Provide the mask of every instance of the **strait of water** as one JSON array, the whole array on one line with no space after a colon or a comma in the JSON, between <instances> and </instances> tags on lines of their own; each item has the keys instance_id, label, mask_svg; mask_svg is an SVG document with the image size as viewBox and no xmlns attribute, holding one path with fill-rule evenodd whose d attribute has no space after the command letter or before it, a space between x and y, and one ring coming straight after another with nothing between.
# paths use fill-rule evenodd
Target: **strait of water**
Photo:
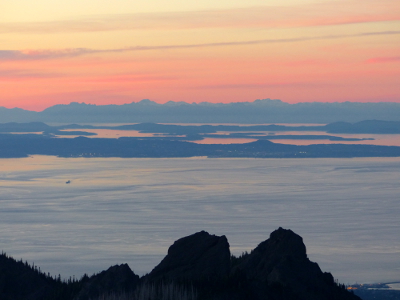
<instances>
[{"instance_id":1,"label":"strait of water","mask_svg":"<svg viewBox=\"0 0 400 300\"><path fill-rule=\"evenodd\" d=\"M268 238L270 233L279 227L291 229L303 237L310 259L319 263L322 270L331 272L341 283L394 282L400 280L400 203L400 158L312 159L234 159L180 158L175 159L61 158L46 156L36 156L27 158L0 159L0 249L17 259L21 258L40 267L42 271L65 277L96 273L115 264L128 263L134 272L141 275L151 271L166 254L169 246L177 239L204 229L213 234L227 236L233 254L249 251Z\"/></svg>"}]
</instances>

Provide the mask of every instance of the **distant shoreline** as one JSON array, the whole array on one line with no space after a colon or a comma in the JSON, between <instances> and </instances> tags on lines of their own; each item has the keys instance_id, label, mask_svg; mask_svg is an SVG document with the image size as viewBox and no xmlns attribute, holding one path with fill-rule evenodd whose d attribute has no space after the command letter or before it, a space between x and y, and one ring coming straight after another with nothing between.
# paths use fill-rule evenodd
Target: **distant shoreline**
<instances>
[{"instance_id":1,"label":"distant shoreline","mask_svg":"<svg viewBox=\"0 0 400 300\"><path fill-rule=\"evenodd\" d=\"M26 157L32 155L49 155L63 157L115 157L126 158L131 157L142 158L199 157L231 158L235 157L260 158L340 158L363 157L400 157L400 146L393 146L366 144L344 144L339 142L354 142L374 140L368 137L358 138L353 134L400 134L400 122L389 122L372 120L353 124L340 122L317 126L254 125L250 126L228 125L207 125L192 126L145 123L131 125L111 126L99 126L74 124L59 126L50 126L42 122L24 123L6 123L0 124L0 158L9 158ZM334 143L299 145L272 142L271 140L286 140L326 140ZM86 132L85 130L117 130L121 132L121 137L103 137L89 138L85 136L95 136L96 132ZM202 140L215 138L220 139L242 139L252 141L247 143L195 143ZM349 137L330 135L333 133L352 133ZM137 132L137 136L122 136L124 132ZM323 131L328 134L318 134ZM304 130L308 134L301 134ZM313 129L312 135L308 132Z\"/></svg>"},{"instance_id":2,"label":"distant shoreline","mask_svg":"<svg viewBox=\"0 0 400 300\"><path fill-rule=\"evenodd\" d=\"M267 140L259 140L255 142L240 144L198 144L189 142L160 139L152 140L143 140L135 138L123 138L115 139L76 137L78 138L55 138L37 137L30 135L26 137L20 135L16 137L11 135L0 138L2 145L0 152L0 158L11 158L26 157L32 155L47 155L63 157L89 157L152 158L195 157L202 156L218 158L338 158L365 157L400 157L400 147L396 146L357 145L351 144L322 144L302 146L283 144L276 144Z\"/></svg>"}]
</instances>

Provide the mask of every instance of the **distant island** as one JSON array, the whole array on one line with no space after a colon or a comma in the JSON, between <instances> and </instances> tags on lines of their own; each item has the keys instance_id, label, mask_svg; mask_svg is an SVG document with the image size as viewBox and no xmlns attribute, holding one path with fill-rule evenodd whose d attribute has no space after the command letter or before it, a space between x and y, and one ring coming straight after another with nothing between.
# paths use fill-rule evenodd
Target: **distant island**
<instances>
[{"instance_id":1,"label":"distant island","mask_svg":"<svg viewBox=\"0 0 400 300\"><path fill-rule=\"evenodd\" d=\"M258 125L243 125L203 124L195 125L148 123L142 123L123 125L95 125L85 124L49 125L42 122L24 122L20 123L14 122L0 123L0 133L27 133L40 132L46 135L86 135L84 136L96 135L95 133L87 132L80 130L89 129L128 130L136 130L145 133L153 133L171 135L186 135L186 139L190 135L203 134L214 134L220 132L241 132L231 134L231 136L255 136L260 137L259 132L271 131L274 132L295 131L300 132L315 131L329 133L372 134L400 134L400 121L366 120L354 123L344 122L335 122L324 125L284 125L280 124ZM273 139L274 137L268 135L268 139Z\"/></svg>"},{"instance_id":2,"label":"distant island","mask_svg":"<svg viewBox=\"0 0 400 300\"><path fill-rule=\"evenodd\" d=\"M26 110L19 108L10 108L0 107L0 122L33 122L66 123L139 123L147 122L168 123L230 123L253 124L284 123L316 123L325 124L338 121L343 122L356 122L374 119L388 121L400 121L400 103L388 102L365 103L355 102L332 103L310 102L291 104L279 100L265 99L248 102L226 103L212 103L206 102L198 103L176 102L171 101L164 104L159 104L153 101L146 99L141 101L120 105L98 105L74 102L67 104L60 104L49 107L39 112Z\"/></svg>"},{"instance_id":3,"label":"distant island","mask_svg":"<svg viewBox=\"0 0 400 300\"><path fill-rule=\"evenodd\" d=\"M230 157L277 158L358 157L400 157L400 147L354 144L316 144L304 146L274 143L274 139L323 139L333 141L352 141L373 140L369 138L344 138L330 133L353 133L400 134L400 122L371 120L354 123L337 122L324 125L313 126L261 125L242 126L236 125L177 125L146 123L114 126L106 125L80 125L76 124L51 126L41 122L19 123L12 122L0 124L0 158L25 157L32 155L50 155L62 157L155 157L165 158L172 157L192 157L201 156L217 158ZM144 137L91 138L96 133L84 131L87 129L134 130L144 133L152 133L154 136ZM257 141L241 144L199 144L191 142L201 140L208 137L229 138L245 138ZM275 134L283 131L304 131L325 132L325 134L301 135ZM264 135L266 131L274 131L274 135ZM63 136L77 136L73 138L63 138Z\"/></svg>"},{"instance_id":4,"label":"distant island","mask_svg":"<svg viewBox=\"0 0 400 300\"><path fill-rule=\"evenodd\" d=\"M175 241L162 261L148 274L139 278L127 264L117 265L92 276L84 275L79 279L71 278L66 280L43 273L37 266L30 265L26 262L16 260L4 253L0 254L0 299L5 300L122 300L157 300L161 299L172 300L262 300L266 299L283 300L320 300L324 299L361 300L353 292L349 291L345 285L338 283L330 273L322 272L317 263L312 262L308 259L302 238L291 230L280 228L271 233L270 237L249 253L244 253L238 257L231 255L228 241L225 236L216 236L202 231Z\"/></svg>"}]
</instances>

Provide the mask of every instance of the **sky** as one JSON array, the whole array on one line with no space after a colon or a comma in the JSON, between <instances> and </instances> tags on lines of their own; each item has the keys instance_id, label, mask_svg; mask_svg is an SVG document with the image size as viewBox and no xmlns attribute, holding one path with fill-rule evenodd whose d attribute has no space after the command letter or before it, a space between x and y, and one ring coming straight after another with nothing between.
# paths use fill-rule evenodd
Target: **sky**
<instances>
[{"instance_id":1,"label":"sky","mask_svg":"<svg viewBox=\"0 0 400 300\"><path fill-rule=\"evenodd\" d=\"M0 105L9 108L16 107L39 111L56 104L67 104L71 102L82 102L100 105L129 103L147 99L162 103L171 101L227 103L269 98L291 103L306 102L376 102L381 101L400 102L400 2L396 0L263 0L227 0L213 1L171 0L167 1L97 0L71 1L37 0L0 0Z\"/></svg>"}]
</instances>

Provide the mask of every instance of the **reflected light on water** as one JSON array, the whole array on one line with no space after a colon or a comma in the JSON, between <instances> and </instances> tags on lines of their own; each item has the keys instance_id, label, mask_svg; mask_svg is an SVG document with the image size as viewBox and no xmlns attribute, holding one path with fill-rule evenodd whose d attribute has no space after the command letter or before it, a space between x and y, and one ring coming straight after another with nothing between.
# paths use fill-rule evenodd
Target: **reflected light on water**
<instances>
[{"instance_id":1,"label":"reflected light on water","mask_svg":"<svg viewBox=\"0 0 400 300\"><path fill-rule=\"evenodd\" d=\"M258 140L257 139L239 138L204 138L203 140L195 141L193 141L194 143L199 144L241 144L253 142Z\"/></svg>"},{"instance_id":2,"label":"reflected light on water","mask_svg":"<svg viewBox=\"0 0 400 300\"><path fill-rule=\"evenodd\" d=\"M80 131L83 131L92 133L96 133L96 135L94 136L90 136L88 137L107 138L130 137L151 137L155 136L151 133L142 133L136 130L122 130L100 129L80 129ZM80 136L78 135L72 135L70 136L60 135L57 137L66 138L72 138ZM78 131L75 129L66 129L60 131L65 131L69 132L74 131Z\"/></svg>"},{"instance_id":3,"label":"reflected light on water","mask_svg":"<svg viewBox=\"0 0 400 300\"><path fill-rule=\"evenodd\" d=\"M396 238L400 228L398 217L400 213L398 202L400 175L400 158L320 159L216 159L198 158L176 159L64 158L36 156L31 158L2 159L0 169L0 244L2 249L12 256L33 262L46 272L66 277L98 272L115 264L128 263L138 275L148 272L166 255L169 246L177 239L201 230L228 237L232 252L236 255L254 248L280 226L291 229L303 237L310 259L318 262L323 271L330 271L342 283L399 281L400 275L400 240Z\"/></svg>"}]
</instances>

